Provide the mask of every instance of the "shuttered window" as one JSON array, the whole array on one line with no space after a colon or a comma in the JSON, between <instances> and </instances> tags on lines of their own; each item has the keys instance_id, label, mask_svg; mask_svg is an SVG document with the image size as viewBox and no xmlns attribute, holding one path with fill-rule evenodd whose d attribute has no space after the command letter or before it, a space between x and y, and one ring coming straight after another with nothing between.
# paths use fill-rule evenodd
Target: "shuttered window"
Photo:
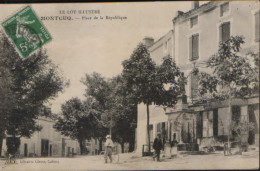
<instances>
[{"instance_id":1,"label":"shuttered window","mask_svg":"<svg viewBox=\"0 0 260 171\"><path fill-rule=\"evenodd\" d=\"M196 25L198 24L198 16L196 16L191 18L190 19L190 26L191 28Z\"/></svg>"},{"instance_id":2,"label":"shuttered window","mask_svg":"<svg viewBox=\"0 0 260 171\"><path fill-rule=\"evenodd\" d=\"M230 22L225 22L227 23L223 23L220 27L220 41L224 42L230 38Z\"/></svg>"},{"instance_id":3,"label":"shuttered window","mask_svg":"<svg viewBox=\"0 0 260 171\"><path fill-rule=\"evenodd\" d=\"M199 34L195 34L197 35L192 35L192 36L189 41L190 41L190 60L195 60L199 58Z\"/></svg>"},{"instance_id":4,"label":"shuttered window","mask_svg":"<svg viewBox=\"0 0 260 171\"><path fill-rule=\"evenodd\" d=\"M260 11L258 11L255 15L255 39L256 41L260 41L260 30L259 32L260 28L260 22L259 24L260 16Z\"/></svg>"},{"instance_id":5,"label":"shuttered window","mask_svg":"<svg viewBox=\"0 0 260 171\"><path fill-rule=\"evenodd\" d=\"M157 134L160 133L161 133L161 123L157 123Z\"/></svg>"}]
</instances>

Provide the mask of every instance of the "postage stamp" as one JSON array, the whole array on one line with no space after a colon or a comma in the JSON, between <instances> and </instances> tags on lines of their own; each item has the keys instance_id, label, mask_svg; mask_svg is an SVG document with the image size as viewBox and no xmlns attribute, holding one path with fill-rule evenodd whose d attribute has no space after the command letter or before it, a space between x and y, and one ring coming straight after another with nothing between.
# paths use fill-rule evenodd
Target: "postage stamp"
<instances>
[{"instance_id":1,"label":"postage stamp","mask_svg":"<svg viewBox=\"0 0 260 171\"><path fill-rule=\"evenodd\" d=\"M52 40L52 38L50 34L37 16L31 7L31 6L28 5L13 15L11 16L3 22L2 21L2 25L5 31L8 36L13 42L18 50L22 58L26 58L33 52L51 40Z\"/></svg>"}]
</instances>

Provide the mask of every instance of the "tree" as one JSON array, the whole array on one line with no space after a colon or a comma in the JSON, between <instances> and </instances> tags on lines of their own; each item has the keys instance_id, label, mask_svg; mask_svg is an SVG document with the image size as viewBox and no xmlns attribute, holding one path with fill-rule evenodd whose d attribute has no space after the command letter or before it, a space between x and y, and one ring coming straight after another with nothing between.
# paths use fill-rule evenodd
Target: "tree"
<instances>
[{"instance_id":1,"label":"tree","mask_svg":"<svg viewBox=\"0 0 260 171\"><path fill-rule=\"evenodd\" d=\"M34 131L38 131L42 128L36 124L36 119L40 116L46 114L41 111L46 103L51 99L55 97L58 93L62 91L67 84L64 78L58 73L57 66L55 66L49 58L46 51L41 49L39 50L28 58L23 60L16 51L14 46L10 43L7 37L2 33L0 33L0 49L1 47L0 56L0 65L6 72L8 74L6 78L8 78L6 83L8 91L4 90L4 94L10 97L8 109L4 111L5 113L5 126L1 133L3 133L3 131L7 131L7 134L14 136L19 136L30 137ZM1 110L1 115L3 114Z\"/></svg>"},{"instance_id":2,"label":"tree","mask_svg":"<svg viewBox=\"0 0 260 171\"><path fill-rule=\"evenodd\" d=\"M184 95L185 95L185 84L187 84L187 82L186 77L185 77L183 72L181 72L179 67L176 64L172 58L168 56L167 56L163 58L163 61L161 65L157 67L157 74L159 79L158 79L163 86L161 88L161 94L160 96L161 98L157 103L164 106L172 107L177 101L177 96ZM164 85L168 85L168 89L166 89Z\"/></svg>"},{"instance_id":3,"label":"tree","mask_svg":"<svg viewBox=\"0 0 260 171\"><path fill-rule=\"evenodd\" d=\"M254 73L258 73L257 68L252 67L251 63L247 56L240 53L242 44L245 43L243 36L231 36L228 40L224 42L220 42L218 52L210 57L206 62L207 68L211 68L213 70L212 74L208 72L199 71L196 67L193 72L193 73L198 75L199 79L199 91L200 99L197 103L211 103L209 102L228 100L229 114L232 117L231 105L231 101L236 98L243 99L247 98L254 93L257 88L258 78L258 74ZM228 143L229 141L232 128L233 130L231 123L230 123L228 127L229 131L228 138ZM248 56L256 56L252 54Z\"/></svg>"},{"instance_id":4,"label":"tree","mask_svg":"<svg viewBox=\"0 0 260 171\"><path fill-rule=\"evenodd\" d=\"M10 84L10 79L9 75L5 67L0 66L0 153L2 149L2 146L3 138L5 138L5 132L7 124L7 115L10 111L11 107L13 106L13 102L14 100L11 95L9 86Z\"/></svg>"},{"instance_id":5,"label":"tree","mask_svg":"<svg viewBox=\"0 0 260 171\"><path fill-rule=\"evenodd\" d=\"M132 147L134 143L134 123L136 123L136 105L133 105L126 93L127 91L124 85L124 82L121 76L117 76L111 79L106 79L96 72L91 74L86 74L86 78L82 81L86 86L86 96L91 96L97 100L99 108L101 115L99 118L98 116L100 125L97 125L97 129L95 131L94 137L98 138L100 142L102 141L105 136L108 132L111 134L113 140L121 144L123 151L125 142L130 142Z\"/></svg>"},{"instance_id":6,"label":"tree","mask_svg":"<svg viewBox=\"0 0 260 171\"><path fill-rule=\"evenodd\" d=\"M93 138L97 138L99 141L99 151L102 151L102 141L106 140L105 139L105 136L108 134L110 126L109 118L112 116L108 112L110 108L111 104L111 100L109 99L109 95L111 91L111 87L109 85L108 81L98 73L94 72L94 73L85 75L85 78L82 79L82 83L86 86L85 95L85 97L92 97L96 100L97 104L97 108L99 112L97 117L96 115L96 117L99 122L98 123L93 131L95 131L93 134Z\"/></svg>"},{"instance_id":7,"label":"tree","mask_svg":"<svg viewBox=\"0 0 260 171\"><path fill-rule=\"evenodd\" d=\"M123 70L122 75L126 81L128 85L128 87L132 88L136 97L138 103L143 103L146 105L147 111L147 127L148 143L149 153L151 148L150 146L149 117L149 105L150 105L157 100L155 98L159 96L157 89L158 85L156 83L156 69L155 64L150 57L150 55L145 45L140 43L134 51L130 57L130 59L123 61L122 66L123 64Z\"/></svg>"},{"instance_id":8,"label":"tree","mask_svg":"<svg viewBox=\"0 0 260 171\"><path fill-rule=\"evenodd\" d=\"M152 103L160 105L173 105L176 101L176 96L181 93L183 93L184 87L184 74L180 72L175 63L171 58L164 58L163 64L160 66L156 66L152 60L148 51L145 45L141 43L139 44L130 57L130 59L123 61L123 68L122 77L126 80L128 88L132 89L137 102L145 104L147 109L147 125L148 145L149 153L150 151L150 143L149 120L149 107ZM166 90L164 87L165 84L170 84L170 89Z\"/></svg>"},{"instance_id":9,"label":"tree","mask_svg":"<svg viewBox=\"0 0 260 171\"><path fill-rule=\"evenodd\" d=\"M64 103L61 108L62 110L61 116L57 116L57 121L54 126L54 128L61 132L61 134L77 140L80 146L80 150L82 155L85 151L85 140L87 139L91 139L92 136L93 138L93 131L98 123L97 124L96 113L99 113L96 109L96 104L93 98L88 98L83 103L80 99L76 98L72 98Z\"/></svg>"},{"instance_id":10,"label":"tree","mask_svg":"<svg viewBox=\"0 0 260 171\"><path fill-rule=\"evenodd\" d=\"M113 122L112 133L113 140L121 144L122 150L123 153L124 151L124 145L127 141L129 144L129 151L134 151L135 130L137 118L137 104L133 98L131 89L127 89L125 80L120 75L111 79L110 84L112 90L110 96L111 104L113 104L110 109L110 112L113 116L111 121Z\"/></svg>"}]
</instances>

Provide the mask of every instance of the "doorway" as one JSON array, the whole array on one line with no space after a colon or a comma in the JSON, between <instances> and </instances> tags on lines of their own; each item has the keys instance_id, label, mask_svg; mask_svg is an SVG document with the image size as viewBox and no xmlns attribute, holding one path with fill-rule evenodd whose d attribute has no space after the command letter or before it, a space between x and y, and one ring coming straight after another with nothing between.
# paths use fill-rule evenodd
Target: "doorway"
<instances>
[{"instance_id":1,"label":"doorway","mask_svg":"<svg viewBox=\"0 0 260 171\"><path fill-rule=\"evenodd\" d=\"M50 152L49 153L51 157L52 155L52 145L50 145Z\"/></svg>"},{"instance_id":2,"label":"doorway","mask_svg":"<svg viewBox=\"0 0 260 171\"><path fill-rule=\"evenodd\" d=\"M250 105L249 104L248 109L249 122L254 123L254 129L249 130L248 142L250 145L255 144L256 138L255 139L255 134L259 133L258 130L257 123L257 119L256 114L258 110L259 113L259 106L257 105Z\"/></svg>"},{"instance_id":3,"label":"doorway","mask_svg":"<svg viewBox=\"0 0 260 171\"><path fill-rule=\"evenodd\" d=\"M41 141L41 156L43 157L47 157L48 156L49 146L49 140L43 139Z\"/></svg>"},{"instance_id":4,"label":"doorway","mask_svg":"<svg viewBox=\"0 0 260 171\"><path fill-rule=\"evenodd\" d=\"M215 138L218 137L218 109L214 109L213 112L213 135Z\"/></svg>"},{"instance_id":5,"label":"doorway","mask_svg":"<svg viewBox=\"0 0 260 171\"><path fill-rule=\"evenodd\" d=\"M26 142L24 145L24 157L28 157L28 146Z\"/></svg>"}]
</instances>

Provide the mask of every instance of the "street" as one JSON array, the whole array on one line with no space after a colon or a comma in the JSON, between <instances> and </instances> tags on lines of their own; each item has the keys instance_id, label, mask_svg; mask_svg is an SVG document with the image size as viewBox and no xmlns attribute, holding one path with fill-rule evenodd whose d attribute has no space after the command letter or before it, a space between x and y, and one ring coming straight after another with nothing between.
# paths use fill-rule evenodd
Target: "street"
<instances>
[{"instance_id":1,"label":"street","mask_svg":"<svg viewBox=\"0 0 260 171\"><path fill-rule=\"evenodd\" d=\"M142 157L134 153L130 153L120 154L119 158L119 162L105 164L103 159L99 156L76 156L72 158L29 158L17 159L17 164L9 164L5 165L2 159L0 165L3 170L44 170L95 170L142 170L146 169L153 170L165 170L172 169L170 170L185 169L240 169L259 169L259 150L254 150L256 151L244 152L243 155L223 156L223 152L217 152L209 154L199 155L191 155L183 154L178 156L177 158L169 159L162 158L162 161L160 162L153 161L152 157Z\"/></svg>"}]
</instances>

